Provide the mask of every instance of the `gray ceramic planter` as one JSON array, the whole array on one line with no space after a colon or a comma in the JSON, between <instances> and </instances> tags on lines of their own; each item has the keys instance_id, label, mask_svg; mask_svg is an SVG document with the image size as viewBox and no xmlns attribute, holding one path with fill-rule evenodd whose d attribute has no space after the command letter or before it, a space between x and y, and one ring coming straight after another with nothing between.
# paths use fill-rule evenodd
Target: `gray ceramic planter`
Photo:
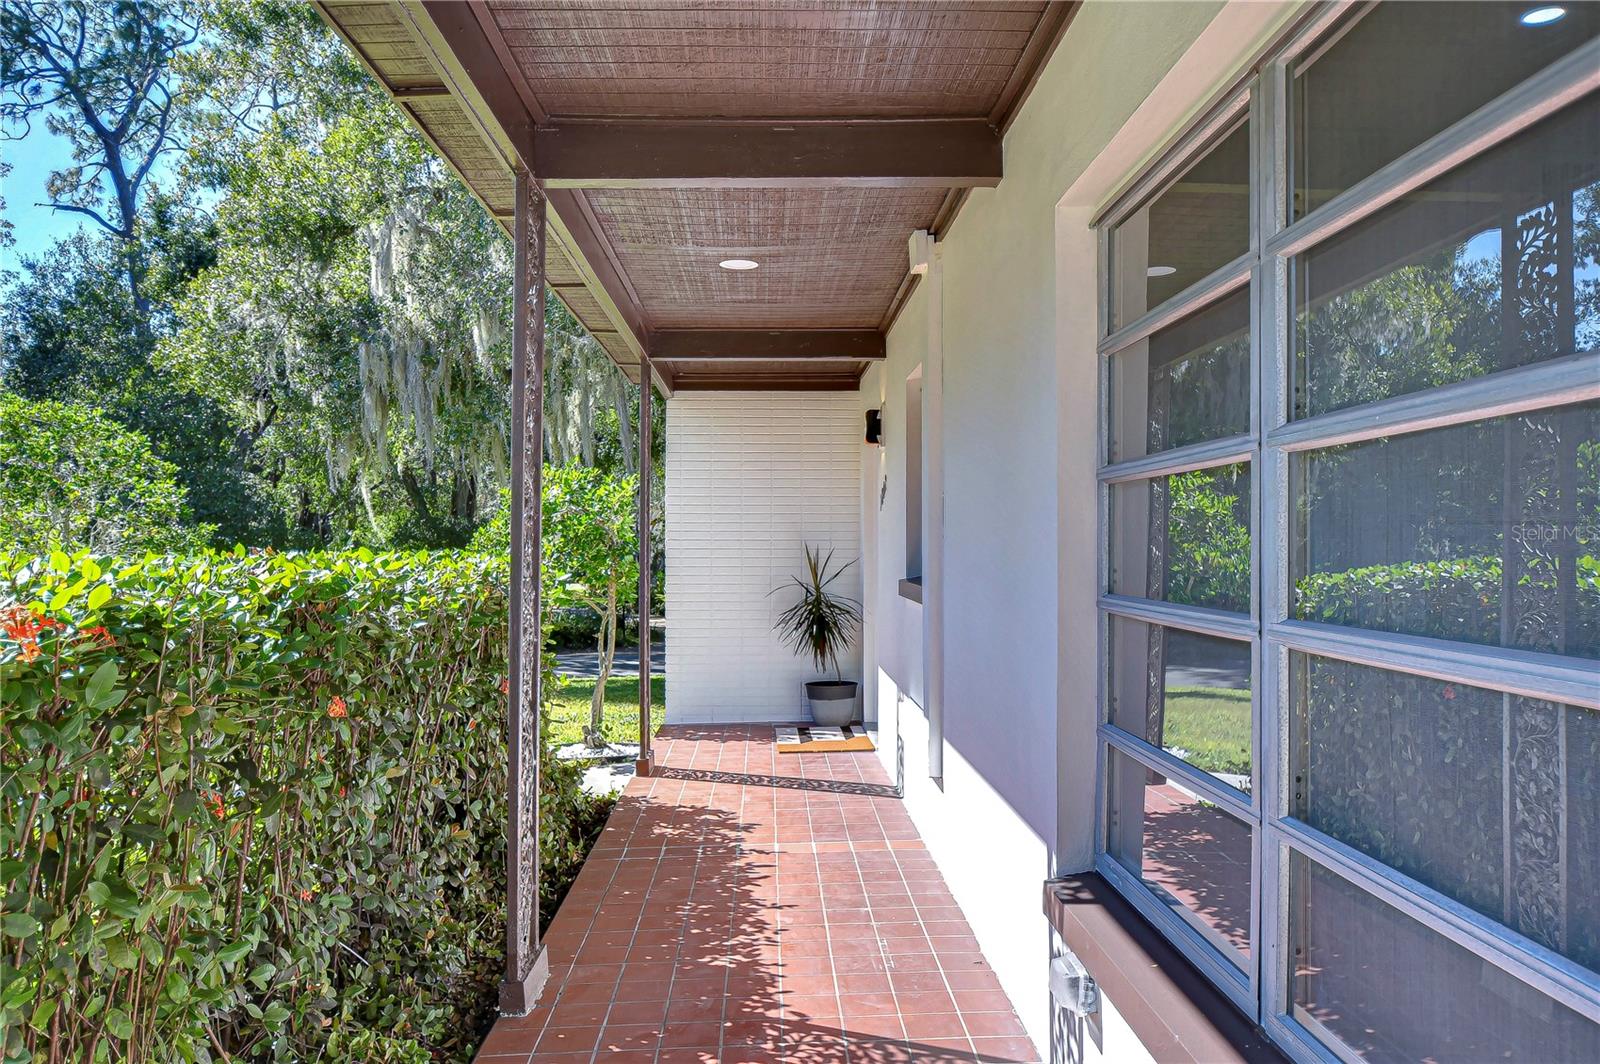
<instances>
[{"instance_id":1,"label":"gray ceramic planter","mask_svg":"<svg viewBox=\"0 0 1600 1064\"><path fill-rule=\"evenodd\" d=\"M859 684L854 681L814 681L805 683L806 693L812 719L817 725L840 727L850 724L855 718Z\"/></svg>"}]
</instances>

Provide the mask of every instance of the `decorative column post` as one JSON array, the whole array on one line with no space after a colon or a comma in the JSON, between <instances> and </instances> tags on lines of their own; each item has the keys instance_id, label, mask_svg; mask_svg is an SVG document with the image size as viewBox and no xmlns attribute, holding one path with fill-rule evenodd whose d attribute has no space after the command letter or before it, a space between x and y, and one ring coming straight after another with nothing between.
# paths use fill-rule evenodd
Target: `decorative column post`
<instances>
[{"instance_id":1,"label":"decorative column post","mask_svg":"<svg viewBox=\"0 0 1600 1064\"><path fill-rule=\"evenodd\" d=\"M507 846L507 972L499 994L502 1015L524 1015L533 1006L548 976L548 962L539 939L539 710L541 703L541 607L540 603L544 348L545 194L541 183L529 174L517 174L513 223L514 275L510 522L510 659L508 741L509 767L509 814Z\"/></svg>"},{"instance_id":2,"label":"decorative column post","mask_svg":"<svg viewBox=\"0 0 1600 1064\"><path fill-rule=\"evenodd\" d=\"M638 585L639 645L639 753L636 763L636 775L649 776L653 768L653 751L651 745L651 658L650 607L652 583L651 576L651 505L653 401L652 369L648 354L642 354L640 366L641 374L639 410L638 516L639 581Z\"/></svg>"}]
</instances>

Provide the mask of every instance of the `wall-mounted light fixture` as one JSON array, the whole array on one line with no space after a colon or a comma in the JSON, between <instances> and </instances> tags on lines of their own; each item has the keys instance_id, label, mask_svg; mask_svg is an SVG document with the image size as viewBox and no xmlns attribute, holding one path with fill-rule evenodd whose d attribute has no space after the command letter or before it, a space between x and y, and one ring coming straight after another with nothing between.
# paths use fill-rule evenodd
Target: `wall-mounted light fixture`
<instances>
[{"instance_id":1,"label":"wall-mounted light fixture","mask_svg":"<svg viewBox=\"0 0 1600 1064\"><path fill-rule=\"evenodd\" d=\"M882 428L881 409L871 409L866 411L865 418L866 422L865 443L869 445L882 446Z\"/></svg>"}]
</instances>

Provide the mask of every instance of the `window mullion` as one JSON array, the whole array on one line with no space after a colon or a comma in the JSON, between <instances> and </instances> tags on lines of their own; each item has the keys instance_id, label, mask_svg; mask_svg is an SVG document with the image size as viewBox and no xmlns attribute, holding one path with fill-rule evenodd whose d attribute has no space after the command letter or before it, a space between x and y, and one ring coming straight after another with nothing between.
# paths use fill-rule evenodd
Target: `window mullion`
<instances>
[{"instance_id":1,"label":"window mullion","mask_svg":"<svg viewBox=\"0 0 1600 1064\"><path fill-rule=\"evenodd\" d=\"M1274 237L1267 245L1269 251L1280 256L1293 256L1383 208L1413 190L1538 122L1600 87L1600 40L1592 40L1344 191Z\"/></svg>"},{"instance_id":2,"label":"window mullion","mask_svg":"<svg viewBox=\"0 0 1600 1064\"><path fill-rule=\"evenodd\" d=\"M1267 439L1272 445L1292 452L1319 449L1538 410L1600 398L1600 351L1589 351L1526 365L1423 391L1407 393L1289 423L1271 431Z\"/></svg>"},{"instance_id":3,"label":"window mullion","mask_svg":"<svg viewBox=\"0 0 1600 1064\"><path fill-rule=\"evenodd\" d=\"M1102 483L1111 484L1150 479L1213 467L1230 465L1253 460L1257 451L1253 435L1245 434L1185 446L1116 463L1102 468L1098 475Z\"/></svg>"},{"instance_id":4,"label":"window mullion","mask_svg":"<svg viewBox=\"0 0 1600 1064\"><path fill-rule=\"evenodd\" d=\"M1104 337L1098 345L1099 354L1109 355L1149 337L1154 333L1232 292L1248 284L1254 253L1249 252L1219 268L1189 287L1133 321Z\"/></svg>"},{"instance_id":5,"label":"window mullion","mask_svg":"<svg viewBox=\"0 0 1600 1064\"><path fill-rule=\"evenodd\" d=\"M1600 709L1600 665L1593 661L1519 649L1463 643L1429 637L1371 631L1312 621L1290 620L1268 624L1267 637L1275 646L1385 670L1498 691L1529 698Z\"/></svg>"},{"instance_id":6,"label":"window mullion","mask_svg":"<svg viewBox=\"0 0 1600 1064\"><path fill-rule=\"evenodd\" d=\"M1181 780L1183 785L1245 823L1253 824L1256 815L1248 797L1213 779L1208 773L1130 733L1110 723L1103 723L1099 730L1101 739L1161 775Z\"/></svg>"},{"instance_id":7,"label":"window mullion","mask_svg":"<svg viewBox=\"0 0 1600 1064\"><path fill-rule=\"evenodd\" d=\"M1210 608L1123 595L1103 594L1098 601L1099 608L1106 614L1124 617L1168 628L1175 628L1203 635L1249 642L1257 636L1256 622L1246 615Z\"/></svg>"},{"instance_id":8,"label":"window mullion","mask_svg":"<svg viewBox=\"0 0 1600 1064\"><path fill-rule=\"evenodd\" d=\"M1287 59L1279 59L1264 66L1259 91L1260 133L1255 163L1260 255L1253 276L1253 386L1252 431L1256 444L1252 573L1256 622L1261 629L1284 614L1288 561L1287 535L1288 481L1282 451L1265 443L1269 433L1285 422L1288 408L1289 303L1286 292L1287 260L1267 252L1287 217L1288 172ZM1283 852L1269 827L1288 808L1284 768L1289 743L1283 710L1287 697L1287 669L1281 651L1267 638L1258 637L1254 689L1254 801L1260 815L1253 900L1257 923L1257 1020L1266 1023L1288 1009L1288 877Z\"/></svg>"}]
</instances>

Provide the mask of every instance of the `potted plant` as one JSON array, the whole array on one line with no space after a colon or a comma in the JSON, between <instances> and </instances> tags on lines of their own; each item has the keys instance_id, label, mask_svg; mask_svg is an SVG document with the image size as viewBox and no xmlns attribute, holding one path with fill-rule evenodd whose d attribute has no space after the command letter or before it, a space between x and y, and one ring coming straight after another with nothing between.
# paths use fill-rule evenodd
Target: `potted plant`
<instances>
[{"instance_id":1,"label":"potted plant","mask_svg":"<svg viewBox=\"0 0 1600 1064\"><path fill-rule=\"evenodd\" d=\"M820 547L814 551L806 547L807 579L791 578L801 593L800 600L781 614L774 628L797 655L809 655L820 673L831 667L836 679L811 681L804 685L812 719L819 725L844 726L854 720L858 690L857 682L843 679L838 663L839 653L849 650L861 621L859 604L829 589L854 561L833 568L833 550L824 557Z\"/></svg>"}]
</instances>

